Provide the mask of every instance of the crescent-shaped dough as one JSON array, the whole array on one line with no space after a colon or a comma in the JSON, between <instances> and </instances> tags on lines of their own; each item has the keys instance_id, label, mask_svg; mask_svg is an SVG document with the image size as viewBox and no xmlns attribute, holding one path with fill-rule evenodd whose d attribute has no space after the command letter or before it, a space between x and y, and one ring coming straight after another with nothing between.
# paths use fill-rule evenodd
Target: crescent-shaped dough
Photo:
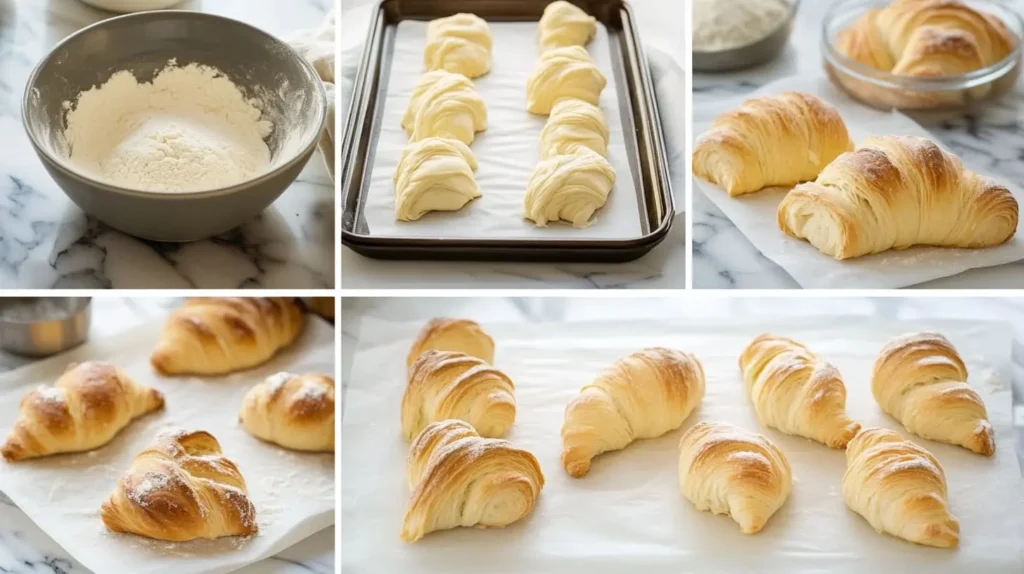
<instances>
[{"instance_id":1,"label":"crescent-shaped dough","mask_svg":"<svg viewBox=\"0 0 1024 574\"><path fill-rule=\"evenodd\" d=\"M470 145L475 138L475 133L487 129L487 111L485 103L476 90L472 81L460 74L451 73L444 70L436 70L423 74L414 90L402 122L403 127L414 142L430 137L454 139Z\"/></svg>"},{"instance_id":2,"label":"crescent-shaped dough","mask_svg":"<svg viewBox=\"0 0 1024 574\"><path fill-rule=\"evenodd\" d=\"M550 113L555 103L565 98L576 98L597 106L602 91L606 85L606 79L591 59L586 49L578 45L548 50L541 54L528 80L527 87L527 108L530 113L546 115Z\"/></svg>"},{"instance_id":3,"label":"crescent-shaped dough","mask_svg":"<svg viewBox=\"0 0 1024 574\"><path fill-rule=\"evenodd\" d=\"M313 452L335 452L335 381L326 375L307 374L299 375L280 371L253 387L245 396L239 415L242 426L255 437L294 450Z\"/></svg>"},{"instance_id":4,"label":"crescent-shaped dough","mask_svg":"<svg viewBox=\"0 0 1024 574\"><path fill-rule=\"evenodd\" d=\"M476 78L489 72L491 68L492 37L487 22L476 15L467 13L460 13L449 17L437 19L430 22L427 29L427 41L424 53L424 62L426 71L441 70L461 74L469 78Z\"/></svg>"},{"instance_id":5,"label":"crescent-shaped dough","mask_svg":"<svg viewBox=\"0 0 1024 574\"><path fill-rule=\"evenodd\" d=\"M427 322L418 334L406 357L407 369L411 369L416 360L426 351L433 350L459 352L482 360L487 363L493 363L494 359L495 347L493 339L476 322L466 319L442 318L434 318Z\"/></svg>"},{"instance_id":6,"label":"crescent-shaped dough","mask_svg":"<svg viewBox=\"0 0 1024 574\"><path fill-rule=\"evenodd\" d=\"M396 195L396 219L403 221L415 221L430 211L457 211L473 199L482 196L474 175L478 163L467 145L457 140L432 137L408 144L404 150L394 176Z\"/></svg>"},{"instance_id":7,"label":"crescent-shaped dough","mask_svg":"<svg viewBox=\"0 0 1024 574\"><path fill-rule=\"evenodd\" d=\"M542 160L557 155L571 155L581 147L586 147L603 156L607 156L607 149L609 134L601 108L580 99L571 98L561 100L554 105L548 120L541 133L540 144L541 156Z\"/></svg>"},{"instance_id":8,"label":"crescent-shaped dough","mask_svg":"<svg viewBox=\"0 0 1024 574\"><path fill-rule=\"evenodd\" d=\"M550 49L571 46L582 46L588 43L595 34L597 29L596 18L589 15L577 6L563 0L559 0L549 4L545 9L538 25L538 37L539 47L542 52Z\"/></svg>"},{"instance_id":9,"label":"crescent-shaped dough","mask_svg":"<svg viewBox=\"0 0 1024 574\"><path fill-rule=\"evenodd\" d=\"M528 184L524 204L524 217L534 221L538 227L545 227L548 222L562 220L571 222L574 227L583 228L590 225L593 214L605 204L616 178L615 171L606 159L588 148L579 148L574 154L555 156L541 161L536 167Z\"/></svg>"}]
</instances>

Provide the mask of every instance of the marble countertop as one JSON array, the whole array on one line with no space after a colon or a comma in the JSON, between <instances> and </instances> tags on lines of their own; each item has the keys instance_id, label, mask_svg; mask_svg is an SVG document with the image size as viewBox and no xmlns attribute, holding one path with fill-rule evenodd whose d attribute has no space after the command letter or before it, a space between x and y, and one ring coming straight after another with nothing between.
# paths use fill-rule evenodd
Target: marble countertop
<instances>
[{"instance_id":1,"label":"marble countertop","mask_svg":"<svg viewBox=\"0 0 1024 574\"><path fill-rule=\"evenodd\" d=\"M985 173L1012 182L1024 182L1024 82L1018 82L1015 90L1000 100L992 103L983 112L911 114L913 118L935 135L946 148L978 166L984 166ZM798 284L780 267L763 256L753 245L699 189L693 192L693 286L698 288L799 288ZM830 2L804 1L801 6L789 45L778 59L759 68L727 74L694 74L693 117L702 117L716 102L725 99L737 100L776 79L796 75L823 75L819 45L821 24ZM921 284L920 288L1019 288L1024 282L1024 261L998 267L973 270L962 274ZM1024 13L1024 0L1009 0L1008 4L1015 5Z\"/></svg>"},{"instance_id":2,"label":"marble countertop","mask_svg":"<svg viewBox=\"0 0 1024 574\"><path fill-rule=\"evenodd\" d=\"M72 0L0 0L0 147L5 151L0 156L0 288L334 288L335 232L334 187L319 155L315 156L293 186L264 214L239 228L209 240L185 244L154 243L127 236L85 215L53 182L32 149L19 117L25 83L33 67L56 43L74 31L112 15ZM284 11L281 0L187 0L176 7L210 12L243 20L279 36L320 25L333 4L333 0L293 0Z\"/></svg>"},{"instance_id":3,"label":"marble countertop","mask_svg":"<svg viewBox=\"0 0 1024 574\"><path fill-rule=\"evenodd\" d=\"M89 571L73 559L54 541L36 525L4 495L0 492L0 573L21 574L84 574ZM335 530L333 526L321 531L272 557L237 571L244 574L297 574L301 573L330 574L334 572L335 550ZM169 311L181 302L175 299L140 298L132 299L110 298L93 298L90 337L95 338L114 334L144 323L163 320ZM14 356L0 351L0 371L7 371L29 363L30 359ZM53 0L62 3L71 0Z\"/></svg>"}]
</instances>

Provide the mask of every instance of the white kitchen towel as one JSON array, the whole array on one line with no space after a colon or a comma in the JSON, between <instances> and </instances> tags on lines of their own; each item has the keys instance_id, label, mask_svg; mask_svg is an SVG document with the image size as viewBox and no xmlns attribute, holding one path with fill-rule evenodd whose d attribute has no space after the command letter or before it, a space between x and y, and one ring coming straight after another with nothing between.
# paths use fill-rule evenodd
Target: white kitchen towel
<instances>
[{"instance_id":1,"label":"white kitchen towel","mask_svg":"<svg viewBox=\"0 0 1024 574\"><path fill-rule=\"evenodd\" d=\"M310 62L324 83L328 99L327 123L318 146L323 160L332 179L335 177L335 141L337 93L335 88L336 66L337 9L333 9L328 15L325 21L320 27L297 32L285 39L299 54Z\"/></svg>"}]
</instances>

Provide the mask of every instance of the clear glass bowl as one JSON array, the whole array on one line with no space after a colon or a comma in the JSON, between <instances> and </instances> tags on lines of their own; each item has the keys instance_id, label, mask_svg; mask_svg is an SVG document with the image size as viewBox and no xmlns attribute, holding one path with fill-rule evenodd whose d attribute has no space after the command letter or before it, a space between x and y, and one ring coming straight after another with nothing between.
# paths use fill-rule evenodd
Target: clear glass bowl
<instances>
[{"instance_id":1,"label":"clear glass bowl","mask_svg":"<svg viewBox=\"0 0 1024 574\"><path fill-rule=\"evenodd\" d=\"M965 74L938 78L922 78L894 75L857 62L838 52L836 42L838 35L870 9L888 5L892 0L839 0L827 12L823 24L822 47L825 69L831 79L855 98L876 108L920 110L964 108L978 102L998 98L1012 89L1018 78L1021 66L1021 40L1024 36L1024 19L1010 7L991 0L964 0L965 4L1000 19L1017 39L1014 49L1005 59L991 66Z\"/></svg>"}]
</instances>

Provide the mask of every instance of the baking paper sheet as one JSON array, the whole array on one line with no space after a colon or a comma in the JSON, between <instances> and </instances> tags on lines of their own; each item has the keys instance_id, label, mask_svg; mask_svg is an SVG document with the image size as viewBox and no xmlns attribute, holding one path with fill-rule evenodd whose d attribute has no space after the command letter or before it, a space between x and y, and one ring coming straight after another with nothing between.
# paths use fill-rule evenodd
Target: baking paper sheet
<instances>
[{"instance_id":1,"label":"baking paper sheet","mask_svg":"<svg viewBox=\"0 0 1024 574\"><path fill-rule=\"evenodd\" d=\"M610 37L604 25L599 25L596 37L586 46L593 60L609 82L599 99L610 133L608 159L616 172L617 180L604 207L595 214L595 221L589 228L579 229L563 223L554 223L540 229L522 216L525 193L530 176L540 159L539 140L548 116L531 115L526 109L526 84L538 56L535 22L488 22L493 38L493 66L489 74L473 80L488 109L488 129L478 134L470 146L479 163L476 178L483 195L457 212L433 212L412 223L395 220L395 195L393 177L402 152L410 139L400 124L414 88L423 73L423 55L426 42L426 22L406 20L398 24L379 135L371 169L365 211L366 221L371 234L409 237L476 238L623 239L641 237L641 206L631 164L627 158L623 126L618 104L618 76L612 73Z\"/></svg>"},{"instance_id":2,"label":"baking paper sheet","mask_svg":"<svg viewBox=\"0 0 1024 574\"><path fill-rule=\"evenodd\" d=\"M160 321L111 337L96 339L70 352L0 375L0 432L6 434L16 420L20 398L36 385L53 383L69 363L101 359L117 364L138 382L158 389L165 394L166 408L134 421L107 445L92 452L61 455L16 463L0 462L0 490L77 560L94 572L168 573L226 573L274 554L334 523L334 455L297 453L261 441L248 434L236 421L245 392L271 374L284 371L334 374L334 328L311 314L297 342L260 368L219 378L166 378L158 376L149 364L149 355L159 338ZM236 463L244 477L258 516L259 534L253 537L174 543L109 532L99 518L99 509L137 454L149 446L160 432L173 429L206 430L217 438L225 455Z\"/></svg>"},{"instance_id":3,"label":"baking paper sheet","mask_svg":"<svg viewBox=\"0 0 1024 574\"><path fill-rule=\"evenodd\" d=\"M952 276L974 268L996 266L1024 259L1024 238L1019 234L1004 245L985 249L951 249L932 247L915 247L900 251L893 251L842 261L823 254L806 242L789 237L777 227L777 207L789 189L773 188L731 199L723 189L699 178L694 178L699 189L719 207L748 239L767 257L779 265L805 288L900 288L939 278ZM884 112L869 108L851 99L822 77L790 77L770 83L748 97L778 94L787 91L802 91L821 97L839 110L855 143L859 146L867 137L887 135L912 135L927 138L943 146L941 141L908 117L898 112ZM738 106L744 99L725 101L711 113L694 119L694 133L697 139L710 128L716 116ZM1024 193L1019 186L994 178L1011 190L1020 205L1024 205ZM964 166L991 178L984 166L965 159Z\"/></svg>"},{"instance_id":4,"label":"baking paper sheet","mask_svg":"<svg viewBox=\"0 0 1024 574\"><path fill-rule=\"evenodd\" d=\"M398 536L409 494L405 479L406 444L400 436L400 406L404 385L404 356L420 326L364 319L343 414L342 484L343 572L353 574L396 572L441 573L513 572L604 573L754 572L765 573L819 572L862 574L869 572L950 572L1020 573L1024 568L1021 551L1024 510L1021 477L1014 451L1010 418L1010 332L1005 325L960 322L884 323L843 317L753 323L674 321L613 321L548 324L483 324L496 341L496 365L516 382L517 418L507 440L536 454L547 480L533 514L501 530L460 529L431 533L415 544L403 543ZM983 395L997 438L997 454L989 459L955 446L913 438L939 458L947 473L951 510L960 520L962 536L959 550L927 548L878 533L844 504L840 490L846 454L803 438L788 436L760 425L744 392L737 364L739 353L756 335L768 330L800 339L837 366L847 383L849 414L864 425L886 427L910 436L880 411L870 394L869 375L875 356L889 337L925 327L944 333L955 343L971 371L970 383ZM570 479L560 464L560 432L565 405L611 360L652 344L695 352L706 370L707 390L701 405L677 431L596 457L590 473L582 479ZM681 495L678 484L678 441L684 430L699 421L724 421L762 433L777 443L791 462L794 479L793 493L760 534L747 537L729 517L700 512Z\"/></svg>"}]
</instances>

